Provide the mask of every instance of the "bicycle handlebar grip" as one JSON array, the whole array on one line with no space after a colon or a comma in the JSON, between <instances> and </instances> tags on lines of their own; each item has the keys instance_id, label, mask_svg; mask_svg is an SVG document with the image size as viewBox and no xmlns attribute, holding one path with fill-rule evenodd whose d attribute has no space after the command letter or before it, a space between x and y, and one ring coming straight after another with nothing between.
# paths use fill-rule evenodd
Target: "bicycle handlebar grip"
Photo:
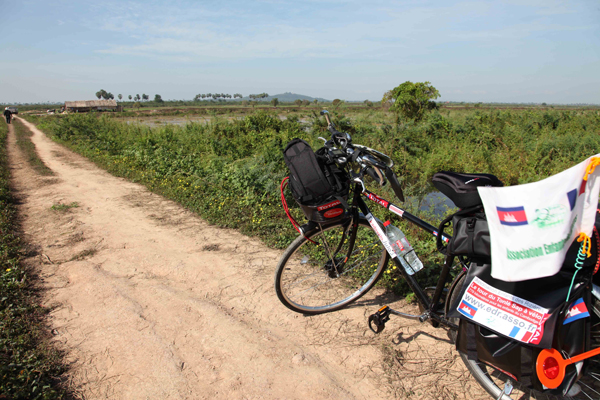
<instances>
[{"instance_id":1,"label":"bicycle handlebar grip","mask_svg":"<svg viewBox=\"0 0 600 400\"><path fill-rule=\"evenodd\" d=\"M329 124L328 127L329 132L333 135L332 136L338 135L345 136L344 134L336 130L333 124Z\"/></svg>"},{"instance_id":2,"label":"bicycle handlebar grip","mask_svg":"<svg viewBox=\"0 0 600 400\"><path fill-rule=\"evenodd\" d=\"M380 178L374 170L373 167L370 167L366 169L367 174L373 178L379 185L383 185L383 183Z\"/></svg>"},{"instance_id":3,"label":"bicycle handlebar grip","mask_svg":"<svg viewBox=\"0 0 600 400\"><path fill-rule=\"evenodd\" d=\"M404 202L405 200L401 187L394 172L390 168L386 168L385 171L385 175L387 179L390 183L395 194L398 198L400 201Z\"/></svg>"}]
</instances>

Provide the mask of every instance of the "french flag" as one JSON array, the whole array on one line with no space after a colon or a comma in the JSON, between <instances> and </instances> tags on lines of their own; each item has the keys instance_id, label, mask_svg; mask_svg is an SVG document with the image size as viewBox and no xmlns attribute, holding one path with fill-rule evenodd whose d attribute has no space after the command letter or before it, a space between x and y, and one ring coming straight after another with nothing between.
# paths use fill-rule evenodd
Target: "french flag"
<instances>
[{"instance_id":1,"label":"french flag","mask_svg":"<svg viewBox=\"0 0 600 400\"><path fill-rule=\"evenodd\" d=\"M579 319L585 318L590 316L589 312L582 297L580 299L574 302L570 307L567 313L566 313L563 325L570 323Z\"/></svg>"},{"instance_id":2,"label":"french flag","mask_svg":"<svg viewBox=\"0 0 600 400\"><path fill-rule=\"evenodd\" d=\"M458 311L469 318L473 318L477 310L477 308L467 303L463 300L458 308Z\"/></svg>"},{"instance_id":3,"label":"french flag","mask_svg":"<svg viewBox=\"0 0 600 400\"><path fill-rule=\"evenodd\" d=\"M509 336L517 340L521 341L525 343L528 343L534 332L530 332L524 329L521 329L517 327L513 327L513 328L509 334Z\"/></svg>"},{"instance_id":4,"label":"french flag","mask_svg":"<svg viewBox=\"0 0 600 400\"><path fill-rule=\"evenodd\" d=\"M511 226L527 225L528 223L523 205L519 207L512 207L508 208L500 207L496 207L499 219L501 224Z\"/></svg>"}]
</instances>

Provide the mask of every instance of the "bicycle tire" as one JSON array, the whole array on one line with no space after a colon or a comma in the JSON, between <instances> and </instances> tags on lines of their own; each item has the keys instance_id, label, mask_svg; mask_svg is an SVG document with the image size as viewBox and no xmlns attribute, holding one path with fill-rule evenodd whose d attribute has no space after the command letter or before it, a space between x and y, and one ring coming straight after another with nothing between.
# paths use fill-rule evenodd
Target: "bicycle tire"
<instances>
[{"instance_id":1,"label":"bicycle tire","mask_svg":"<svg viewBox=\"0 0 600 400\"><path fill-rule=\"evenodd\" d=\"M600 382L598 378L594 378L593 374L600 374L600 361L592 360L592 364L586 370L586 376L582 377L573 391L581 390L581 392L565 396L555 395L530 389L511 379L511 382L514 386L514 391L511 397L504 395L500 398L503 400L511 400L511 398L528 399L544 399L549 400L572 399L600 399ZM504 387L504 383L509 379L507 375L496 369L476 359L469 358L466 354L459 352L461 359L473 377L483 389L487 392L495 399L499 399ZM450 299L449 308L459 296L466 274L461 272L456 278L452 285L453 289L449 295ZM594 304L592 316L593 320L593 332L595 332L595 337L599 337L600 333L600 302L593 298ZM450 337L454 342L456 339L456 332ZM459 318L452 318L453 322L458 323ZM594 347L597 347L600 343L595 343Z\"/></svg>"},{"instance_id":2,"label":"bicycle tire","mask_svg":"<svg viewBox=\"0 0 600 400\"><path fill-rule=\"evenodd\" d=\"M361 216L358 223L355 244L352 252L346 260L350 230L352 226L350 217L320 229L316 228L295 239L284 252L278 264L275 276L275 287L278 298L287 307L295 312L311 315L326 313L342 309L366 294L377 282L381 276L389 259L389 255L366 219ZM338 266L342 271L337 271Z\"/></svg>"}]
</instances>

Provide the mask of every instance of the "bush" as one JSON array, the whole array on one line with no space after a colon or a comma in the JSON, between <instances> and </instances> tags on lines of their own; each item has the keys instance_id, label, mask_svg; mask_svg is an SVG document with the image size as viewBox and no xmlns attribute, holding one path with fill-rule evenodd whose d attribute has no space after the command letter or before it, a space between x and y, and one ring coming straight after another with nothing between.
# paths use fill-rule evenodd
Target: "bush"
<instances>
[{"instance_id":1,"label":"bush","mask_svg":"<svg viewBox=\"0 0 600 400\"><path fill-rule=\"evenodd\" d=\"M146 184L150 189L176 200L218 225L238 228L245 233L260 236L266 243L280 248L288 245L296 233L290 226L280 204L279 183L288 173L282 157L282 149L294 137L304 138L316 149L322 145L317 136L329 137L325 121L313 111L310 126L305 126L295 116L282 121L276 114L257 112L238 120L222 120L215 116L209 124L188 123L184 126L168 126L157 128L119 122L110 115L84 114L46 117L40 126L56 139L93 160L113 173ZM371 147L391 156L406 195L415 200L405 207L437 226L440 217L419 212L419 202L432 188L430 181L433 174L439 170L492 173L509 185L536 181L568 168L594 154L600 146L600 118L595 112L480 109L442 114L437 111L427 114L421 122L411 121L393 125L386 115L369 109L368 113L350 118L336 111L330 112L338 130L349 132L354 142ZM411 239L424 263L430 267L419 279L433 279L440 259L431 236L413 227L396 220ZM398 202L388 186L376 190L389 200ZM295 204L291 201L292 211L303 221ZM399 291L406 290L401 280L394 287Z\"/></svg>"}]
</instances>

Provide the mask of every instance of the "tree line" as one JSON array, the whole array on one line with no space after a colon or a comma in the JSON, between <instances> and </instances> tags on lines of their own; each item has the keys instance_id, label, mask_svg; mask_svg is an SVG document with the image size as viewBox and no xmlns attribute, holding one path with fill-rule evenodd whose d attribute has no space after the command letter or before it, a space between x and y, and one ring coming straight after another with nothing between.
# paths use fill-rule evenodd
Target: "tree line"
<instances>
[{"instance_id":1,"label":"tree line","mask_svg":"<svg viewBox=\"0 0 600 400\"><path fill-rule=\"evenodd\" d=\"M406 81L393 89L385 93L380 103L385 107L388 107L399 116L418 121L422 119L426 112L436 109L437 105L434 100L441 96L439 91L428 82L414 82ZM221 101L227 99L242 99L243 95L239 93L233 95L222 93L207 93L205 94L197 94L193 100L198 101L206 99L218 100ZM102 89L95 94L99 99L114 99L114 95ZM149 96L145 94L140 95L136 93L135 97L128 96L129 100L139 101L141 100L145 101L149 100ZM255 101L269 97L268 93L262 93L258 94L250 94L249 98ZM298 106L307 106L311 103L307 100L298 99L293 102ZM343 101L336 98L333 102L333 106L337 108ZM162 98L159 94L155 94L154 102L163 102ZM279 103L279 99L275 98L271 100L271 104L276 107ZM368 100L363 101L367 106L372 107L373 103ZM118 97L120 101L124 97L120 93ZM318 100L316 98L313 103L318 104Z\"/></svg>"},{"instance_id":2,"label":"tree line","mask_svg":"<svg viewBox=\"0 0 600 400\"><path fill-rule=\"evenodd\" d=\"M98 99L106 99L104 100L114 99L114 95L112 93L108 92L102 89L95 93L95 94ZM146 94L141 95L137 94L134 96L128 94L128 99L131 101L141 101L139 100L148 101L150 96ZM162 96L160 94L156 94L154 100L156 102L163 102ZM121 100L123 99L123 95L118 93L118 99Z\"/></svg>"},{"instance_id":3,"label":"tree line","mask_svg":"<svg viewBox=\"0 0 600 400\"><path fill-rule=\"evenodd\" d=\"M234 94L234 95L222 93L207 93L205 94L198 94L194 97L193 101L198 101L206 99L209 99L218 100L242 98L243 96L242 94L238 93Z\"/></svg>"}]
</instances>

